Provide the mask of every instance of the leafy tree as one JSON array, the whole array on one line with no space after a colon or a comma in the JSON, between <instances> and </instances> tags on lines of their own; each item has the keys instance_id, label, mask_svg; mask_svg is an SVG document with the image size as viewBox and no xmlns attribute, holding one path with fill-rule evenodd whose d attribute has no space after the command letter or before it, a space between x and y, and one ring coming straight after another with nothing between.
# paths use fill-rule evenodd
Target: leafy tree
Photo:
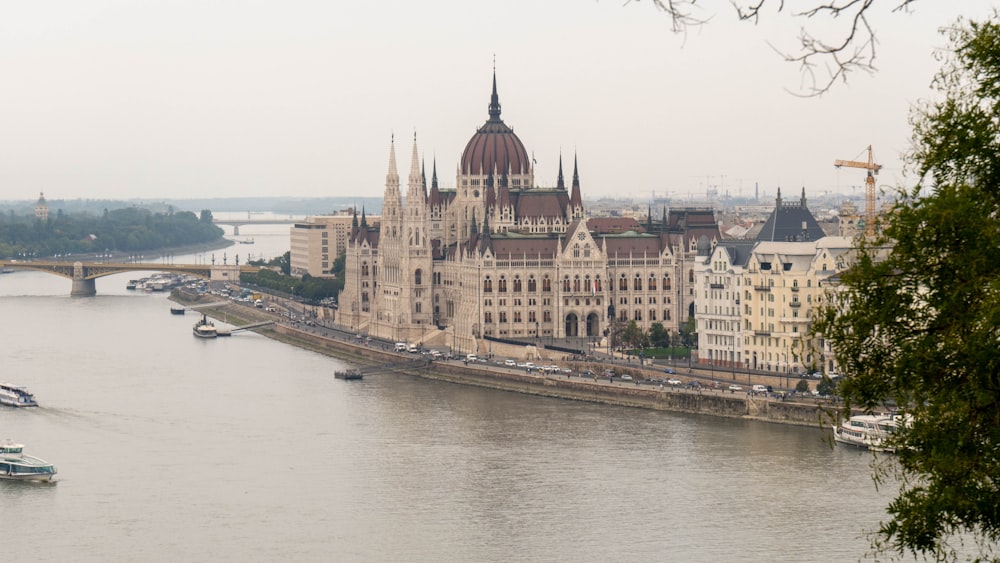
<instances>
[{"instance_id":1,"label":"leafy tree","mask_svg":"<svg viewBox=\"0 0 1000 563\"><path fill-rule=\"evenodd\" d=\"M887 509L891 519L881 525L874 543L877 548L944 559L958 559L952 540L957 537L973 538L981 553L989 553L1000 540L1000 246L1000 20L996 12L985 22L961 21L949 31L952 47L934 84L943 99L918 106L912 114L915 147L910 159L923 180L908 192L902 190L879 238L862 244L855 266L845 273L835 295L820 312L815 329L830 340L845 377L837 388L844 400L843 415L858 407L871 411L882 409L890 399L910 412L913 420L895 436L898 465L893 469L902 488Z\"/></svg>"},{"instance_id":2,"label":"leafy tree","mask_svg":"<svg viewBox=\"0 0 1000 563\"><path fill-rule=\"evenodd\" d=\"M809 392L809 382L804 379L800 379L797 383L795 387L795 391L799 393L805 393Z\"/></svg>"},{"instance_id":3,"label":"leafy tree","mask_svg":"<svg viewBox=\"0 0 1000 563\"><path fill-rule=\"evenodd\" d=\"M670 334L664 327L662 323L651 323L649 334L649 339L652 346L661 347L666 347L670 345Z\"/></svg>"}]
</instances>

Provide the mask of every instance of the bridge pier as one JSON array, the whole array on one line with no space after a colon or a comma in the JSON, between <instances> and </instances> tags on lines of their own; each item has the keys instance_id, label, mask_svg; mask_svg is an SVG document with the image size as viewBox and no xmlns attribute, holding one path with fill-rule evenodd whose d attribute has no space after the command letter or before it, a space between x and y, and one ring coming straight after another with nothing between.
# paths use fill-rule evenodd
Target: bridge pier
<instances>
[{"instance_id":1,"label":"bridge pier","mask_svg":"<svg viewBox=\"0 0 1000 563\"><path fill-rule=\"evenodd\" d=\"M234 225L234 236L238 236L239 234L239 225Z\"/></svg>"},{"instance_id":2,"label":"bridge pier","mask_svg":"<svg viewBox=\"0 0 1000 563\"><path fill-rule=\"evenodd\" d=\"M71 296L92 296L96 295L96 280L92 278L88 280L85 276L86 270L81 262L75 262L73 266L73 272Z\"/></svg>"}]
</instances>

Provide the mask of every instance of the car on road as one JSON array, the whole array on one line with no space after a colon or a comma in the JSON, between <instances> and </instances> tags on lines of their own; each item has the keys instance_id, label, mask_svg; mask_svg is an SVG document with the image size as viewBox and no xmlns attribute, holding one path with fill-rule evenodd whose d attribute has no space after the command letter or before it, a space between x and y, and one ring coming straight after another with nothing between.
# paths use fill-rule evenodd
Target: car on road
<instances>
[{"instance_id":1,"label":"car on road","mask_svg":"<svg viewBox=\"0 0 1000 563\"><path fill-rule=\"evenodd\" d=\"M619 378L623 381L632 381L633 379L631 375L627 374L624 374Z\"/></svg>"},{"instance_id":2,"label":"car on road","mask_svg":"<svg viewBox=\"0 0 1000 563\"><path fill-rule=\"evenodd\" d=\"M702 386L701 382L700 382L696 380L690 380L687 385L689 388L696 389L700 389Z\"/></svg>"},{"instance_id":3,"label":"car on road","mask_svg":"<svg viewBox=\"0 0 1000 563\"><path fill-rule=\"evenodd\" d=\"M728 390L733 391L741 391L742 387L738 385L733 384L728 386Z\"/></svg>"},{"instance_id":4,"label":"car on road","mask_svg":"<svg viewBox=\"0 0 1000 563\"><path fill-rule=\"evenodd\" d=\"M591 377L595 376L595 373L591 370L586 370L580 375L584 376L588 376Z\"/></svg>"},{"instance_id":5,"label":"car on road","mask_svg":"<svg viewBox=\"0 0 1000 563\"><path fill-rule=\"evenodd\" d=\"M680 379L671 378L667 380L667 384L675 386L679 386L683 384L682 383Z\"/></svg>"},{"instance_id":6,"label":"car on road","mask_svg":"<svg viewBox=\"0 0 1000 563\"><path fill-rule=\"evenodd\" d=\"M752 386L752 391L756 393L766 393L770 390L767 386L758 384L756 384Z\"/></svg>"},{"instance_id":7,"label":"car on road","mask_svg":"<svg viewBox=\"0 0 1000 563\"><path fill-rule=\"evenodd\" d=\"M675 374L675 370L671 368L665 368L663 371L663 373L668 374Z\"/></svg>"},{"instance_id":8,"label":"car on road","mask_svg":"<svg viewBox=\"0 0 1000 563\"><path fill-rule=\"evenodd\" d=\"M505 366L510 367L516 367L516 365L517 365L515 361L511 359L507 359L504 363Z\"/></svg>"}]
</instances>

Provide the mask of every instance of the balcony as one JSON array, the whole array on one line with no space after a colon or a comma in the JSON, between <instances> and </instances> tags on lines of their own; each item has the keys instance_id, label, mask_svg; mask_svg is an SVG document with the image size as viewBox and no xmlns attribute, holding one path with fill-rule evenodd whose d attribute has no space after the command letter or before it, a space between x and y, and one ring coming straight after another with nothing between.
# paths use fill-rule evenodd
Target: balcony
<instances>
[{"instance_id":1,"label":"balcony","mask_svg":"<svg viewBox=\"0 0 1000 563\"><path fill-rule=\"evenodd\" d=\"M767 285L755 285L754 288L755 291L763 291L767 292L771 291L771 286Z\"/></svg>"},{"instance_id":2,"label":"balcony","mask_svg":"<svg viewBox=\"0 0 1000 563\"><path fill-rule=\"evenodd\" d=\"M797 286L793 286L790 288L792 292L797 292L799 291L799 287Z\"/></svg>"},{"instance_id":3,"label":"balcony","mask_svg":"<svg viewBox=\"0 0 1000 563\"><path fill-rule=\"evenodd\" d=\"M790 307L797 308L801 307L802 303L799 301L793 301L789 303L789 305Z\"/></svg>"},{"instance_id":4,"label":"balcony","mask_svg":"<svg viewBox=\"0 0 1000 563\"><path fill-rule=\"evenodd\" d=\"M771 333L772 332L768 331L757 330L753 332L755 336L771 337Z\"/></svg>"},{"instance_id":5,"label":"balcony","mask_svg":"<svg viewBox=\"0 0 1000 563\"><path fill-rule=\"evenodd\" d=\"M709 285L711 289L723 289L725 288L724 284L718 283L711 283Z\"/></svg>"}]
</instances>

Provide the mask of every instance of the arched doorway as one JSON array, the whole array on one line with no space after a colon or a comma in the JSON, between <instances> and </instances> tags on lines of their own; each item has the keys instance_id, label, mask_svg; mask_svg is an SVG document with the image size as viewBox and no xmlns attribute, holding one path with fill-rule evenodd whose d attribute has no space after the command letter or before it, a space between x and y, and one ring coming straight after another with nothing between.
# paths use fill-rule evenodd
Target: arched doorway
<instances>
[{"instance_id":1,"label":"arched doorway","mask_svg":"<svg viewBox=\"0 0 1000 563\"><path fill-rule=\"evenodd\" d=\"M595 337L600 334L599 321L599 316L596 312L591 312L587 317L587 322L586 327L588 337Z\"/></svg>"},{"instance_id":2,"label":"arched doorway","mask_svg":"<svg viewBox=\"0 0 1000 563\"><path fill-rule=\"evenodd\" d=\"M565 323L565 337L578 337L578 318L575 313L571 313L566 316Z\"/></svg>"}]
</instances>

